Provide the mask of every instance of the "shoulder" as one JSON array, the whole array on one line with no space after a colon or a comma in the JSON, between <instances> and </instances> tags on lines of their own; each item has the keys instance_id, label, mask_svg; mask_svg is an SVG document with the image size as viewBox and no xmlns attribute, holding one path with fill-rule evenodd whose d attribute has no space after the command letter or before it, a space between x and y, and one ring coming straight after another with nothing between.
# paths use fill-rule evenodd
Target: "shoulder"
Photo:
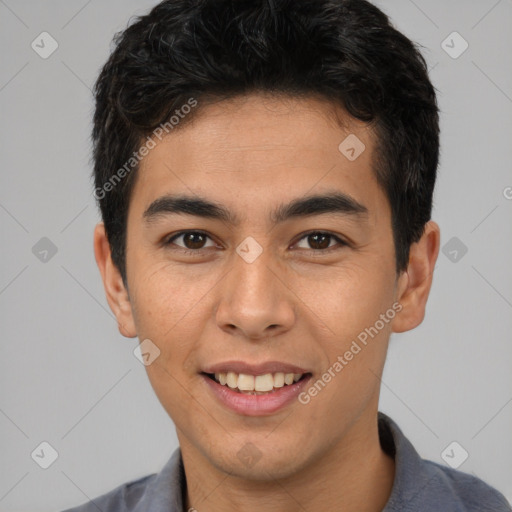
<instances>
[{"instance_id":1,"label":"shoulder","mask_svg":"<svg viewBox=\"0 0 512 512\"><path fill-rule=\"evenodd\" d=\"M424 466L426 471L431 477L429 488L429 494L434 501L438 501L440 505L448 502L453 503L453 511L476 512L512 512L512 508L506 499L499 491L475 476L456 470L428 460L423 460Z\"/></svg>"},{"instance_id":2,"label":"shoulder","mask_svg":"<svg viewBox=\"0 0 512 512\"><path fill-rule=\"evenodd\" d=\"M395 459L395 477L390 497L383 512L439 512L512 512L511 506L500 492L477 477L423 458L418 453L395 422L383 413L379 412L379 434L382 447L386 453Z\"/></svg>"},{"instance_id":3,"label":"shoulder","mask_svg":"<svg viewBox=\"0 0 512 512\"><path fill-rule=\"evenodd\" d=\"M157 474L152 474L120 485L109 492L99 496L83 504L73 508L67 509L62 512L98 512L99 509L103 512L127 512L133 509L142 498L148 485L156 478Z\"/></svg>"},{"instance_id":4,"label":"shoulder","mask_svg":"<svg viewBox=\"0 0 512 512\"><path fill-rule=\"evenodd\" d=\"M186 483L180 448L178 446L159 473L154 473L118 486L108 493L98 496L79 506L65 510L64 512L145 512L149 510L153 512L174 512L182 510L182 496Z\"/></svg>"}]
</instances>

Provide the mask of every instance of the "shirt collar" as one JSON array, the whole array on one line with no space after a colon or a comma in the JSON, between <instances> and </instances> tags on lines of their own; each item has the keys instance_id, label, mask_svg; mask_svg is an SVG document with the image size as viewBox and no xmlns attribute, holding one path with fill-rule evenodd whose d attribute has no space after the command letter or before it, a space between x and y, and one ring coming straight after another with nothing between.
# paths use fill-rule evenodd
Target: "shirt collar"
<instances>
[{"instance_id":1,"label":"shirt collar","mask_svg":"<svg viewBox=\"0 0 512 512\"><path fill-rule=\"evenodd\" d=\"M150 482L146 488L142 497L132 512L146 512L150 510L153 512L184 512L183 497L186 487L186 481L183 463L180 448L176 448L171 457L159 473Z\"/></svg>"},{"instance_id":2,"label":"shirt collar","mask_svg":"<svg viewBox=\"0 0 512 512\"><path fill-rule=\"evenodd\" d=\"M425 463L413 446L393 420L383 413L379 412L378 417L379 436L382 449L395 460L395 476L390 496L382 512L388 512L412 510L418 510L422 508L415 505L420 498L421 493L427 486L431 477L425 469Z\"/></svg>"}]
</instances>

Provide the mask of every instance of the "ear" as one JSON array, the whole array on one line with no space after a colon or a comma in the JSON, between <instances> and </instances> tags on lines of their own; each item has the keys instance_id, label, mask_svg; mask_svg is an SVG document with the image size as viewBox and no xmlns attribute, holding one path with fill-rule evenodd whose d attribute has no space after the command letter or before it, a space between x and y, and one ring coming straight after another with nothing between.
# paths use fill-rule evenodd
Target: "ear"
<instances>
[{"instance_id":1,"label":"ear","mask_svg":"<svg viewBox=\"0 0 512 512\"><path fill-rule=\"evenodd\" d=\"M407 269L400 275L397 281L397 294L396 299L403 307L393 320L392 330L397 333L410 330L418 326L424 320L426 305L433 279L433 274L439 251L440 243L440 228L434 221L429 221L426 225L423 235L419 241L411 245Z\"/></svg>"},{"instance_id":2,"label":"ear","mask_svg":"<svg viewBox=\"0 0 512 512\"><path fill-rule=\"evenodd\" d=\"M108 303L118 322L119 331L124 337L133 338L137 336L130 300L119 270L112 261L110 245L108 241L103 223L98 223L94 232L94 249L96 261L100 271L104 286Z\"/></svg>"}]
</instances>

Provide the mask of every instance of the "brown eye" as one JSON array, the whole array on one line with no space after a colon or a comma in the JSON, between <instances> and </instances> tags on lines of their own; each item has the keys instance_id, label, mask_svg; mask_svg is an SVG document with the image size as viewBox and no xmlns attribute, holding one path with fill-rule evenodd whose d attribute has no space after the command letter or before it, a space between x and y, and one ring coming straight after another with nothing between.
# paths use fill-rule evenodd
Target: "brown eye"
<instances>
[{"instance_id":1,"label":"brown eye","mask_svg":"<svg viewBox=\"0 0 512 512\"><path fill-rule=\"evenodd\" d=\"M323 232L315 231L316 232L311 232L304 235L301 240L306 240L307 247L302 246L301 249L310 249L320 251L333 248L331 244L333 240L337 241L339 245L343 246L348 245L338 237L332 234L327 232Z\"/></svg>"},{"instance_id":2,"label":"brown eye","mask_svg":"<svg viewBox=\"0 0 512 512\"><path fill-rule=\"evenodd\" d=\"M330 244L331 238L330 236L325 234L316 233L308 236L308 242L313 249L324 249L328 248Z\"/></svg>"},{"instance_id":3,"label":"brown eye","mask_svg":"<svg viewBox=\"0 0 512 512\"><path fill-rule=\"evenodd\" d=\"M197 250L197 251L206 247L205 244L210 237L204 233L196 231L185 231L177 234L170 238L166 243L168 246L173 244L184 249L193 250ZM175 241L181 239L182 239L182 243L180 244L175 243Z\"/></svg>"},{"instance_id":4,"label":"brown eye","mask_svg":"<svg viewBox=\"0 0 512 512\"><path fill-rule=\"evenodd\" d=\"M190 249L198 249L202 248L204 244L206 239L205 235L198 233L193 232L183 235L183 240L186 247Z\"/></svg>"}]
</instances>

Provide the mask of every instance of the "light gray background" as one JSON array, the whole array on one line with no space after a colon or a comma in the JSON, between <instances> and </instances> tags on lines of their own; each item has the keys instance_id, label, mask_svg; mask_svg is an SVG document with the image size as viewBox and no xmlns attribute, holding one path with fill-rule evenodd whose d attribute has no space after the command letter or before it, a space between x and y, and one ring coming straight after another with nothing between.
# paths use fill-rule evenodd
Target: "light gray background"
<instances>
[{"instance_id":1,"label":"light gray background","mask_svg":"<svg viewBox=\"0 0 512 512\"><path fill-rule=\"evenodd\" d=\"M156 2L128 0L56 1L0 0L2 60L0 72L1 144L0 212L2 261L0 266L1 350L0 436L2 441L0 479L0 511L57 511L83 502L128 481L160 470L178 443L172 423L154 395L143 366L132 354L138 341L123 338L108 307L92 251L93 226L99 220L92 194L89 135L93 105L90 88L108 54L113 33L124 28L131 15L143 13ZM479 476L512 499L512 274L511 270L512 234L512 188L512 34L512 0L451 1L383 0L378 3L406 35L423 45L441 107L442 151L433 217L442 227L442 246L455 236L469 249L456 263L440 252L425 322L414 331L393 337L383 381L380 409L395 419L423 457L442 463L441 453L454 439L470 453L459 469ZM57 450L59 457L47 470L39 468L30 454L44 440ZM60 46L48 59L41 59L30 44L42 31L48 31ZM449 56L440 45L452 31L458 31L470 46L457 60ZM59 251L45 263L37 259L31 248L43 237L49 237Z\"/></svg>"}]
</instances>

